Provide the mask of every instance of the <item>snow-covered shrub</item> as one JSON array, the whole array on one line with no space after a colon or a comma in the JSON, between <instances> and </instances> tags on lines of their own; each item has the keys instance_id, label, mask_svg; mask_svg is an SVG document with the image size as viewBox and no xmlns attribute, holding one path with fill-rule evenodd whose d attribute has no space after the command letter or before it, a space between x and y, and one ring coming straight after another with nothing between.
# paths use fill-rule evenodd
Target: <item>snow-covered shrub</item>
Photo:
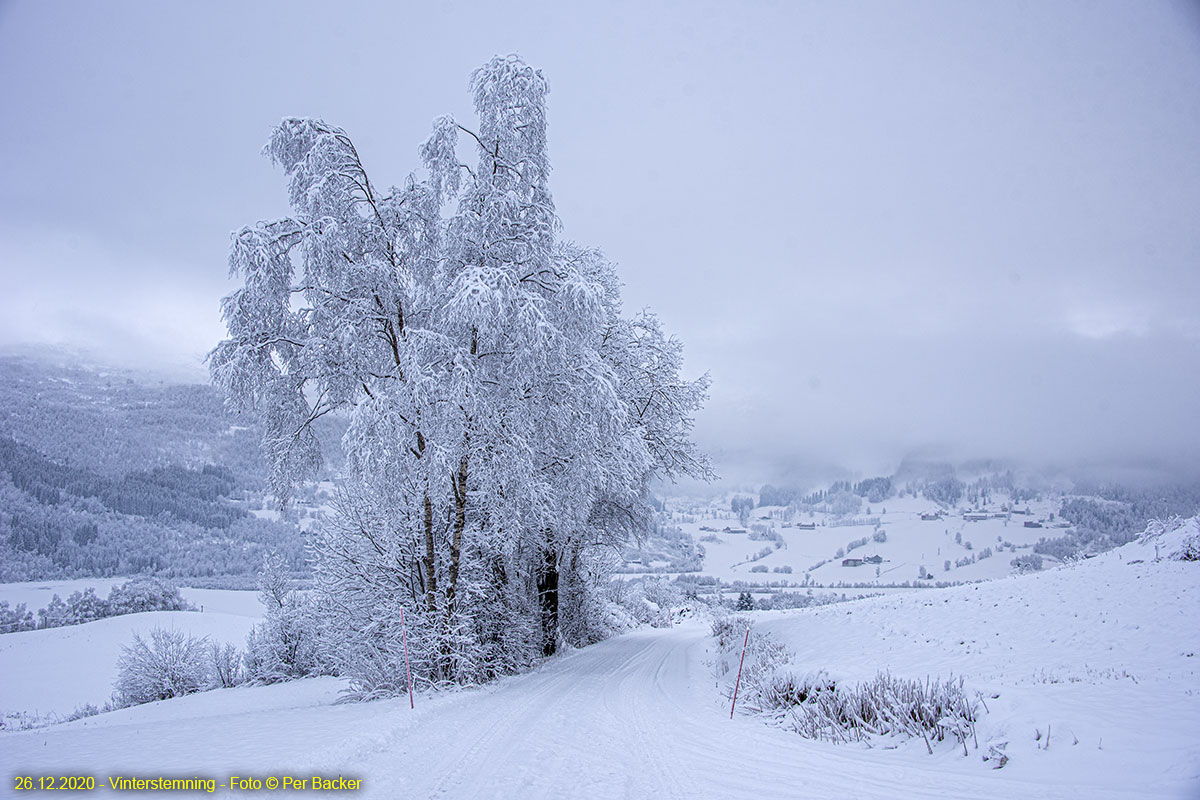
<instances>
[{"instance_id":1,"label":"snow-covered shrub","mask_svg":"<svg viewBox=\"0 0 1200 800\"><path fill-rule=\"evenodd\" d=\"M863 538L853 540L847 543L845 550L847 553L852 551L855 549L866 546L870 540L866 537L861 537Z\"/></svg>"},{"instance_id":2,"label":"snow-covered shrub","mask_svg":"<svg viewBox=\"0 0 1200 800\"><path fill-rule=\"evenodd\" d=\"M932 755L930 742L952 740L962 745L965 753L968 738L975 742L975 727L981 705L981 696L965 691L963 679L929 680L922 681L898 678L882 671L870 682L850 687L832 682L822 675L787 682L791 694L779 692L781 700L797 700L787 712L786 726L806 737L841 742L865 740L874 735L905 735L922 738ZM781 678L775 682L777 687L784 684Z\"/></svg>"},{"instance_id":3,"label":"snow-covered shrub","mask_svg":"<svg viewBox=\"0 0 1200 800\"><path fill-rule=\"evenodd\" d=\"M806 702L818 691L836 691L836 683L823 672L799 676L789 670L777 670L758 679L746 681L746 690L742 706L746 710L775 715L788 711L798 704Z\"/></svg>"},{"instance_id":4,"label":"snow-covered shrub","mask_svg":"<svg viewBox=\"0 0 1200 800\"><path fill-rule=\"evenodd\" d=\"M754 710L762 710L765 702L764 696L774 694L772 686L778 673L792 658L792 653L782 644L769 635L753 631L750 623L745 617L733 616L713 622L712 634L717 643L719 655L712 664L713 674L719 678L740 671L739 705ZM736 686L732 682L726 686L726 696L731 698Z\"/></svg>"},{"instance_id":5,"label":"snow-covered shrub","mask_svg":"<svg viewBox=\"0 0 1200 800\"><path fill-rule=\"evenodd\" d=\"M677 585L665 579L648 579L640 580L640 585L647 600L662 608L668 608L682 604L685 600L682 592Z\"/></svg>"},{"instance_id":6,"label":"snow-covered shrub","mask_svg":"<svg viewBox=\"0 0 1200 800\"><path fill-rule=\"evenodd\" d=\"M37 628L42 629L62 626L68 624L68 613L67 604L55 593L49 604L44 608L38 610L37 615L38 619Z\"/></svg>"},{"instance_id":7,"label":"snow-covered shrub","mask_svg":"<svg viewBox=\"0 0 1200 800\"><path fill-rule=\"evenodd\" d=\"M153 577L136 577L112 588L109 593L107 603L110 615L117 615L155 611L168 611L195 610L182 597L177 587L170 583Z\"/></svg>"},{"instance_id":8,"label":"snow-covered shrub","mask_svg":"<svg viewBox=\"0 0 1200 800\"><path fill-rule=\"evenodd\" d=\"M770 636L751 632L739 689L739 706L744 710L769 715L788 728L808 738L841 742L865 740L872 736L904 735L921 738L932 753L931 742L954 740L966 748L967 738L975 740L975 726L982 703L980 694L966 691L963 680L908 680L882 672L869 682L851 686L838 683L822 670L800 676L785 668L793 654ZM737 641L721 650L737 654ZM728 642L735 630L721 630Z\"/></svg>"},{"instance_id":9,"label":"snow-covered shrub","mask_svg":"<svg viewBox=\"0 0 1200 800\"><path fill-rule=\"evenodd\" d=\"M560 626L565 644L576 647L594 643L644 624L668 628L674 620L693 612L698 601L696 590L697 580L694 575L672 581L659 577L647 577L635 580L582 580L582 570L571 570L560 586ZM611 566L592 556L586 570L593 575L610 574Z\"/></svg>"},{"instance_id":10,"label":"snow-covered shrub","mask_svg":"<svg viewBox=\"0 0 1200 800\"><path fill-rule=\"evenodd\" d=\"M259 574L260 597L266 609L265 619L249 633L243 659L247 680L264 683L271 683L319 674L330 674L334 669L321 654L319 630L320 618L315 605L310 599L291 588L290 581L284 571L284 561L279 555L271 554L264 558L264 565Z\"/></svg>"},{"instance_id":11,"label":"snow-covered shrub","mask_svg":"<svg viewBox=\"0 0 1200 800\"><path fill-rule=\"evenodd\" d=\"M887 535L885 531L881 529L877 529L872 535L872 540L878 543L883 543L887 541Z\"/></svg>"},{"instance_id":12,"label":"snow-covered shrub","mask_svg":"<svg viewBox=\"0 0 1200 800\"><path fill-rule=\"evenodd\" d=\"M112 588L107 599L98 596L94 588L73 592L65 602L55 593L48 606L38 611L36 628L48 628L81 624L112 616L150 611L196 610L182 598L177 587L155 578L139 577ZM11 632L5 626L4 612L0 607L0 633ZM19 627L20 623L13 622L14 630L27 629ZM32 614L27 612L28 621L32 621Z\"/></svg>"},{"instance_id":13,"label":"snow-covered shrub","mask_svg":"<svg viewBox=\"0 0 1200 800\"><path fill-rule=\"evenodd\" d=\"M1171 558L1175 560L1186 561L1200 561L1200 535L1193 534L1184 538L1181 549L1172 554Z\"/></svg>"},{"instance_id":14,"label":"snow-covered shrub","mask_svg":"<svg viewBox=\"0 0 1200 800\"><path fill-rule=\"evenodd\" d=\"M7 601L0 601L0 633L10 633L35 629L37 626L32 612L27 609L25 604L21 603L11 609Z\"/></svg>"},{"instance_id":15,"label":"snow-covered shrub","mask_svg":"<svg viewBox=\"0 0 1200 800\"><path fill-rule=\"evenodd\" d=\"M752 631L746 644L744 662L738 652L731 653L731 661L741 664L741 684L739 690L739 703L745 708L761 710L766 696L772 692L776 677L792 659L793 655L787 647L769 635ZM728 690L731 696L734 687L730 686Z\"/></svg>"},{"instance_id":16,"label":"snow-covered shrub","mask_svg":"<svg viewBox=\"0 0 1200 800\"><path fill-rule=\"evenodd\" d=\"M1180 542L1178 548L1171 552L1169 557L1173 560L1186 561L1200 561L1200 517L1183 518L1178 515L1165 520L1150 519L1139 541L1146 543L1153 542L1158 553L1159 541L1163 539L1165 534L1175 534L1173 538Z\"/></svg>"},{"instance_id":17,"label":"snow-covered shrub","mask_svg":"<svg viewBox=\"0 0 1200 800\"><path fill-rule=\"evenodd\" d=\"M764 547L749 557L748 561L756 561L769 556L772 552L772 547Z\"/></svg>"},{"instance_id":18,"label":"snow-covered shrub","mask_svg":"<svg viewBox=\"0 0 1200 800\"><path fill-rule=\"evenodd\" d=\"M227 643L223 646L216 642L210 642L208 651L210 680L213 688L227 688L235 686L243 682L244 674L242 667L242 656L238 649L231 644Z\"/></svg>"},{"instance_id":19,"label":"snow-covered shrub","mask_svg":"<svg viewBox=\"0 0 1200 800\"><path fill-rule=\"evenodd\" d=\"M783 565L781 566L776 566L771 570L776 573L790 574L794 571L791 565Z\"/></svg>"},{"instance_id":20,"label":"snow-covered shrub","mask_svg":"<svg viewBox=\"0 0 1200 800\"><path fill-rule=\"evenodd\" d=\"M710 634L714 639L720 652L728 652L736 646L740 647L747 629L751 627L751 621L747 617L735 615L726 615L714 619L711 626Z\"/></svg>"},{"instance_id":21,"label":"snow-covered shrub","mask_svg":"<svg viewBox=\"0 0 1200 800\"><path fill-rule=\"evenodd\" d=\"M9 711L0 716L0 731L19 731L28 730L50 724L47 718L30 712L20 711Z\"/></svg>"},{"instance_id":22,"label":"snow-covered shrub","mask_svg":"<svg viewBox=\"0 0 1200 800\"><path fill-rule=\"evenodd\" d=\"M1010 561L1010 565L1017 571L1022 573L1038 571L1043 568L1043 560L1041 556L1036 554L1030 554L1016 557Z\"/></svg>"},{"instance_id":23,"label":"snow-covered shrub","mask_svg":"<svg viewBox=\"0 0 1200 800\"><path fill-rule=\"evenodd\" d=\"M90 703L86 703L77 707L63 718L61 722L68 722L97 715L105 711L113 710L112 704L107 704L102 708Z\"/></svg>"},{"instance_id":24,"label":"snow-covered shrub","mask_svg":"<svg viewBox=\"0 0 1200 800\"><path fill-rule=\"evenodd\" d=\"M769 571L767 565L756 565L750 568L750 573L766 573Z\"/></svg>"},{"instance_id":25,"label":"snow-covered shrub","mask_svg":"<svg viewBox=\"0 0 1200 800\"><path fill-rule=\"evenodd\" d=\"M179 630L156 627L150 632L149 643L136 633L132 645L123 648L118 661L118 676L114 686L115 692L114 698L118 706L127 706L180 696L201 690L208 685L207 638L195 638Z\"/></svg>"},{"instance_id":26,"label":"snow-covered shrub","mask_svg":"<svg viewBox=\"0 0 1200 800\"><path fill-rule=\"evenodd\" d=\"M844 598L833 592L828 592L815 596L810 589L807 593L782 591L771 594L757 602L757 607L761 610L776 610L812 607L834 603L841 602Z\"/></svg>"},{"instance_id":27,"label":"snow-covered shrub","mask_svg":"<svg viewBox=\"0 0 1200 800\"><path fill-rule=\"evenodd\" d=\"M112 615L106 600L97 596L94 589L90 587L81 592L76 590L67 598L65 624L71 625L87 623Z\"/></svg>"},{"instance_id":28,"label":"snow-covered shrub","mask_svg":"<svg viewBox=\"0 0 1200 800\"><path fill-rule=\"evenodd\" d=\"M671 610L682 606L688 603L688 599L678 585L663 578L646 578L628 582L614 582L614 592L612 596L620 611L632 621L624 630L646 624L656 627L669 627L671 623ZM621 631L614 630L613 634Z\"/></svg>"}]
</instances>

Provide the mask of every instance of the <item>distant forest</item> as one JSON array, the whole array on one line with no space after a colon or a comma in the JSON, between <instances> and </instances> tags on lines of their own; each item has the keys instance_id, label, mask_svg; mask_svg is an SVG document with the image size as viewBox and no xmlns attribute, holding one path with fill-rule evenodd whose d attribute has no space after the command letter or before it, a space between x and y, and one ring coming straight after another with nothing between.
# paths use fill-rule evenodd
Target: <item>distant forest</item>
<instances>
[{"instance_id":1,"label":"distant forest","mask_svg":"<svg viewBox=\"0 0 1200 800\"><path fill-rule=\"evenodd\" d=\"M1076 492L1096 497L1074 497L1063 502L1059 516L1073 525L1062 537L1042 539L1034 548L1034 552L1064 558L1080 553L1101 552L1130 542L1144 531L1149 519L1165 520L1175 516L1192 516L1200 511L1200 486L1180 485L1150 489L1133 489L1119 486L1077 487Z\"/></svg>"},{"instance_id":2,"label":"distant forest","mask_svg":"<svg viewBox=\"0 0 1200 800\"><path fill-rule=\"evenodd\" d=\"M247 508L261 506L265 472L255 427L225 412L218 391L205 385L145 385L125 375L80 368L56 368L25 358L0 358L0 581L77 577L154 574L170 578L253 575L267 552L276 551L295 573L306 571L303 536L295 523L255 518ZM331 439L341 435L334 420L325 432Z\"/></svg>"}]
</instances>

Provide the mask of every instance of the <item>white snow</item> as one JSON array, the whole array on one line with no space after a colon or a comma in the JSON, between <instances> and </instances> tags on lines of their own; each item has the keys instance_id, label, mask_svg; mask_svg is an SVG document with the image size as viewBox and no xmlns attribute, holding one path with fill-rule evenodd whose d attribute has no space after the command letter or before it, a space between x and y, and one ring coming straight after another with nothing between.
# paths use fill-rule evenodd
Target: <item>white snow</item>
<instances>
[{"instance_id":1,"label":"white snow","mask_svg":"<svg viewBox=\"0 0 1200 800\"><path fill-rule=\"evenodd\" d=\"M979 753L944 745L929 757L921 744L891 748L811 742L745 714L731 720L707 661L714 656L705 625L694 621L673 629L638 631L552 660L537 671L476 690L418 697L415 712L404 698L376 703L336 705L339 682L331 679L211 692L106 714L55 727L0 735L0 774L49 774L66 768L104 780L110 775L198 775L227 784L230 775L346 775L364 779L362 797L529 798L973 798L1185 798L1200 793L1200 631L1195 623L1200 607L1200 564L1154 560L1152 545L1132 545L1075 566L983 584L908 594L800 611L757 614L761 627L787 639L798 653L799 669L823 668L841 679L857 679L886 668L903 677L956 674L984 693L990 709L980 727L981 743L1007 740L1011 762L1002 770L990 770Z\"/></svg>"},{"instance_id":2,"label":"white snow","mask_svg":"<svg viewBox=\"0 0 1200 800\"><path fill-rule=\"evenodd\" d=\"M1060 506L1060 497L1019 504L1023 510L1028 505L1032 514L975 521L964 520L962 508L946 512L941 520L921 520L921 514L937 512L940 506L924 498L893 497L879 504L864 504L857 518L878 517L888 540L881 543L873 541L874 525L837 525L835 517L826 513L802 514L785 522L783 507L755 507L745 527L727 506L673 513L670 524L680 527L706 549L702 573L729 582L740 580L748 583L802 586L807 573L814 585L835 587L849 595L874 593L876 589L843 589L838 583L898 584L917 580L922 565L931 573L933 581L968 582L1004 577L1012 572L1011 559L1029 553L1039 538L1061 536L1063 531L1048 527L1025 528L1023 522L1044 520ZM724 533L724 527L750 529L751 524L768 525L783 539L783 547L776 549L771 541L751 539L748 533ZM842 558L877 555L884 559L876 577L874 564L843 568ZM838 549L865 536L867 545L837 556ZM959 567L954 562L973 556L976 562ZM795 523L815 523L815 530L799 529ZM766 546L773 551L762 559L753 559ZM771 571L784 565L793 567L790 574ZM751 573L755 565L767 566L768 573ZM994 551L990 558L978 558L985 547ZM1009 542L1015 549L998 550L1003 542ZM1001 505L996 502L989 510L998 513ZM952 569L943 570L948 559Z\"/></svg>"},{"instance_id":3,"label":"white snow","mask_svg":"<svg viewBox=\"0 0 1200 800\"><path fill-rule=\"evenodd\" d=\"M839 681L864 681L883 669L906 678L963 676L969 688L983 692L989 710L980 727L980 743L1008 741L1007 753L1012 759L1004 771L1045 784L1102 779L1109 788L1123 788L1131 796L1168 796L1185 786L1200 790L1200 584L1200 564L1165 560L1173 546L1161 546L1162 561L1156 562L1152 543L1135 543L1084 562L1036 574L965 586L785 613L758 613L759 627L789 645L797 654L794 672L823 670ZM1035 736L1050 731L1050 747L1044 751Z\"/></svg>"},{"instance_id":4,"label":"white snow","mask_svg":"<svg viewBox=\"0 0 1200 800\"><path fill-rule=\"evenodd\" d=\"M154 627L181 629L196 637L208 636L212 641L232 643L240 648L257 619L242 614L185 612L149 612L111 617L84 624L0 635L0 712L24 712L39 716L67 714L83 704L103 705L112 694L121 647L131 644L135 632L146 638Z\"/></svg>"},{"instance_id":5,"label":"white snow","mask_svg":"<svg viewBox=\"0 0 1200 800\"><path fill-rule=\"evenodd\" d=\"M0 600L7 601L13 607L22 603L36 615L37 610L47 607L56 593L64 602L72 593L92 588L99 597L106 598L112 588L127 582L129 577L115 578L93 578L6 583L0 585ZM180 587L180 595L189 603L205 610L261 618L264 612L257 591Z\"/></svg>"}]
</instances>

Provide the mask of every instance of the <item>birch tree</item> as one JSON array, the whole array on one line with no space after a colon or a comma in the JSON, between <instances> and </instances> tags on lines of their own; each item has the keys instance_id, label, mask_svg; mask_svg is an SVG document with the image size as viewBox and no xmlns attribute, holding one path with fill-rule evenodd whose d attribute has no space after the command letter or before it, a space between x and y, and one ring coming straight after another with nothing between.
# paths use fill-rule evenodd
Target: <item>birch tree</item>
<instances>
[{"instance_id":1,"label":"birch tree","mask_svg":"<svg viewBox=\"0 0 1200 800\"><path fill-rule=\"evenodd\" d=\"M600 252L563 241L549 188L545 78L512 56L490 60L470 79L478 122L474 129L443 116L419 149L421 171L385 191L372 183L348 134L319 120L287 119L276 129L265 151L288 177L292 216L245 228L234 237L229 269L244 285L222 302L229 335L210 355L211 371L235 408L262 416L274 491L285 501L294 485L313 476L321 457L312 424L326 413L346 414L345 470L333 520L314 535L313 550L323 607L344 637L338 649L363 695L400 690L399 610L410 619L415 673L430 683L479 681L524 668L563 641L594 638L585 618L596 580L594 550L618 544L648 522L647 488L653 477L707 476L708 464L689 439L692 416L704 399L707 381L681 378L682 350L649 313L624 318L615 268ZM459 156L474 150L473 166Z\"/></svg>"}]
</instances>

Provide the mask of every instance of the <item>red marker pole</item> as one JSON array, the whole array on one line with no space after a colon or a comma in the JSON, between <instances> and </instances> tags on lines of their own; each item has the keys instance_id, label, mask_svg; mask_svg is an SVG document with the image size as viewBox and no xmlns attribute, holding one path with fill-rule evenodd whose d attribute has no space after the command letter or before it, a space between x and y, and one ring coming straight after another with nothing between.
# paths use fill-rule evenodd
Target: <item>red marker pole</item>
<instances>
[{"instance_id":1,"label":"red marker pole","mask_svg":"<svg viewBox=\"0 0 1200 800\"><path fill-rule=\"evenodd\" d=\"M406 630L403 609L401 606L400 613L400 619L402 627L402 636L404 647L406 670L406 675L409 697L410 695L410 708L415 708L413 700L412 684L406 635Z\"/></svg>"},{"instance_id":2,"label":"red marker pole","mask_svg":"<svg viewBox=\"0 0 1200 800\"><path fill-rule=\"evenodd\" d=\"M748 644L748 638L750 630L748 626L746 631L737 678L735 684L735 689L732 700L730 718L733 719L734 712L738 690L740 686L740 676L742 672L742 667L744 663L745 651Z\"/></svg>"}]
</instances>

